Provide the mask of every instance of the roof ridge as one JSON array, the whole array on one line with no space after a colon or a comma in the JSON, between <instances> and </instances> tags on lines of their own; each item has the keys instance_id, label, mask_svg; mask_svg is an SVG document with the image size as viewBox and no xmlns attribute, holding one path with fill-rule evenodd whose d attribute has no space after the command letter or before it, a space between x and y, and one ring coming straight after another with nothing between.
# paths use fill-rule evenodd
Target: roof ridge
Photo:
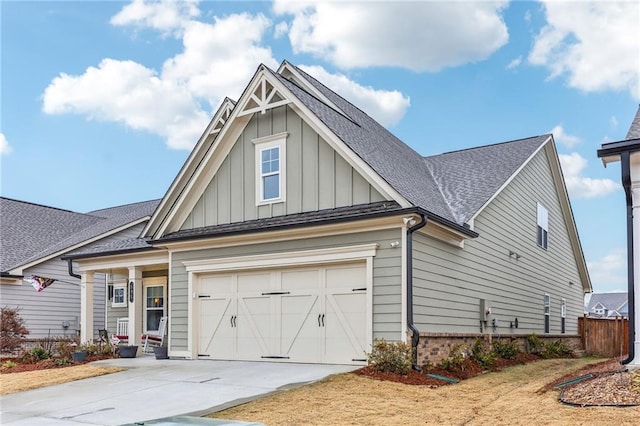
<instances>
[{"instance_id":1,"label":"roof ridge","mask_svg":"<svg viewBox=\"0 0 640 426\"><path fill-rule=\"evenodd\" d=\"M82 213L85 214L95 216L95 215L91 213L97 212L119 208L130 206L138 204L150 203L151 202L159 201L162 199L160 198L158 199L152 199L143 201L127 203L125 204L108 207L92 210L86 213Z\"/></svg>"},{"instance_id":2,"label":"roof ridge","mask_svg":"<svg viewBox=\"0 0 640 426\"><path fill-rule=\"evenodd\" d=\"M457 150L444 152L442 153L425 156L423 158L427 159L437 157L442 155L446 155L477 150L493 147L500 145L502 145L530 140L538 138L545 136L552 136L552 134L548 133L534 136L527 137L506 141L500 142L484 145L466 148L461 149Z\"/></svg>"},{"instance_id":3,"label":"roof ridge","mask_svg":"<svg viewBox=\"0 0 640 426\"><path fill-rule=\"evenodd\" d=\"M43 204L26 201L16 199L8 197L2 196L0 196L0 199L4 199L10 201L41 207L49 209L81 215L90 216L94 216L87 213L78 212L67 209L57 207L49 206Z\"/></svg>"}]
</instances>

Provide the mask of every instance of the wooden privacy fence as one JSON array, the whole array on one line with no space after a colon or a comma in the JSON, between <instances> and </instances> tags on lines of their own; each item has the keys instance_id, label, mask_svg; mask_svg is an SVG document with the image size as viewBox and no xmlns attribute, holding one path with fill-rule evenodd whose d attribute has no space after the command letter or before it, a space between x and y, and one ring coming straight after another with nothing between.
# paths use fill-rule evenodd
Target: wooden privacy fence
<instances>
[{"instance_id":1,"label":"wooden privacy fence","mask_svg":"<svg viewBox=\"0 0 640 426\"><path fill-rule=\"evenodd\" d=\"M583 347L587 355L596 355L606 357L618 357L628 354L629 347L628 332L628 319L621 318L609 319L584 317L579 318L579 333L582 339Z\"/></svg>"}]
</instances>

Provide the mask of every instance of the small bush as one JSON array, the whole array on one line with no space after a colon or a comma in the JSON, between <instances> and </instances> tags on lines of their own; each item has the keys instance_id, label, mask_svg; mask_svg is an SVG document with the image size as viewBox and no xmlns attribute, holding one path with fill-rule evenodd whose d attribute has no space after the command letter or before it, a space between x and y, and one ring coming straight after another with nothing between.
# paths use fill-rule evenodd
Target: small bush
<instances>
[{"instance_id":1,"label":"small bush","mask_svg":"<svg viewBox=\"0 0 640 426\"><path fill-rule=\"evenodd\" d=\"M59 358L55 360L54 361L55 365L60 366L62 366L71 365L72 363L69 359L65 358Z\"/></svg>"},{"instance_id":2,"label":"small bush","mask_svg":"<svg viewBox=\"0 0 640 426\"><path fill-rule=\"evenodd\" d=\"M405 375L411 370L412 360L412 348L410 344L399 342L391 343L387 342L383 339L375 339L372 347L372 351L368 356L368 364L373 367L376 371L383 372L388 372Z\"/></svg>"},{"instance_id":3,"label":"small bush","mask_svg":"<svg viewBox=\"0 0 640 426\"><path fill-rule=\"evenodd\" d=\"M71 354L76 348L75 342L69 340L60 341L57 345L56 350L57 355L62 358L67 359L71 359L72 355Z\"/></svg>"},{"instance_id":4,"label":"small bush","mask_svg":"<svg viewBox=\"0 0 640 426\"><path fill-rule=\"evenodd\" d=\"M514 359L519 354L520 350L516 341L512 341L506 342L499 340L493 341L493 352L499 357L503 359Z\"/></svg>"},{"instance_id":5,"label":"small bush","mask_svg":"<svg viewBox=\"0 0 640 426\"><path fill-rule=\"evenodd\" d=\"M495 363L496 357L495 353L491 351L484 339L478 337L472 347L472 356L483 369L488 369L492 368Z\"/></svg>"},{"instance_id":6,"label":"small bush","mask_svg":"<svg viewBox=\"0 0 640 426\"><path fill-rule=\"evenodd\" d=\"M568 356L573 354L572 349L567 346L562 340L556 340L558 341L550 342L544 345L544 349L541 353L542 358L555 358Z\"/></svg>"},{"instance_id":7,"label":"small bush","mask_svg":"<svg viewBox=\"0 0 640 426\"><path fill-rule=\"evenodd\" d=\"M440 366L442 368L449 371L459 371L464 370L464 361L467 356L468 349L464 343L458 343L460 344L453 345L450 349L449 358L446 358L441 361Z\"/></svg>"},{"instance_id":8,"label":"small bush","mask_svg":"<svg viewBox=\"0 0 640 426\"><path fill-rule=\"evenodd\" d=\"M527 352L531 354L540 354L545 350L545 346L543 342L537 334L533 333L533 334L526 336L526 344Z\"/></svg>"},{"instance_id":9,"label":"small bush","mask_svg":"<svg viewBox=\"0 0 640 426\"><path fill-rule=\"evenodd\" d=\"M36 362L51 358L51 353L45 349L39 346L37 346L26 352L23 356L23 360L27 362Z\"/></svg>"},{"instance_id":10,"label":"small bush","mask_svg":"<svg viewBox=\"0 0 640 426\"><path fill-rule=\"evenodd\" d=\"M21 348L26 336L29 334L29 330L26 328L24 319L19 314L19 309L10 308L5 306L0 309L0 352L5 353L13 353Z\"/></svg>"},{"instance_id":11,"label":"small bush","mask_svg":"<svg viewBox=\"0 0 640 426\"><path fill-rule=\"evenodd\" d=\"M7 361L5 361L2 365L2 367L9 368L13 368L17 366L18 365L14 362L9 360Z\"/></svg>"}]
</instances>

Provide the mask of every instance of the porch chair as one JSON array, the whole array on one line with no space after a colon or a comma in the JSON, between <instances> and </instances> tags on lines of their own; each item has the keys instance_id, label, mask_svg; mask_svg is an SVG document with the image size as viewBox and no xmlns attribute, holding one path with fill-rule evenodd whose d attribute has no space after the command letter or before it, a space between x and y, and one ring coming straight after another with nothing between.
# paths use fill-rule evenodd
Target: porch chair
<instances>
[{"instance_id":1,"label":"porch chair","mask_svg":"<svg viewBox=\"0 0 640 426\"><path fill-rule=\"evenodd\" d=\"M144 343L143 349L143 353L146 353L149 345L161 347L163 345L167 322L168 317L164 316L160 319L157 332L144 333L141 337L141 343Z\"/></svg>"},{"instance_id":2,"label":"porch chair","mask_svg":"<svg viewBox=\"0 0 640 426\"><path fill-rule=\"evenodd\" d=\"M116 333L112 337L112 341L116 341L119 343L128 343L128 317L117 318Z\"/></svg>"}]
</instances>

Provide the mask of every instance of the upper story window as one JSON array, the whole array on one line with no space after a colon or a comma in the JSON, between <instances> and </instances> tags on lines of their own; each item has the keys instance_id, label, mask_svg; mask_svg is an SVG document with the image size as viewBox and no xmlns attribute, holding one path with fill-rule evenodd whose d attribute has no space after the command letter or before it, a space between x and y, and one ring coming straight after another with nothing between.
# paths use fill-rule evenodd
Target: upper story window
<instances>
[{"instance_id":1,"label":"upper story window","mask_svg":"<svg viewBox=\"0 0 640 426\"><path fill-rule=\"evenodd\" d=\"M549 217L548 210L538 202L537 207L537 244L544 249L548 249L548 235L549 227L548 223Z\"/></svg>"},{"instance_id":2,"label":"upper story window","mask_svg":"<svg viewBox=\"0 0 640 426\"><path fill-rule=\"evenodd\" d=\"M285 201L285 194L286 182L285 178L286 166L286 142L287 132L252 140L256 148L256 203L259 205Z\"/></svg>"}]
</instances>

